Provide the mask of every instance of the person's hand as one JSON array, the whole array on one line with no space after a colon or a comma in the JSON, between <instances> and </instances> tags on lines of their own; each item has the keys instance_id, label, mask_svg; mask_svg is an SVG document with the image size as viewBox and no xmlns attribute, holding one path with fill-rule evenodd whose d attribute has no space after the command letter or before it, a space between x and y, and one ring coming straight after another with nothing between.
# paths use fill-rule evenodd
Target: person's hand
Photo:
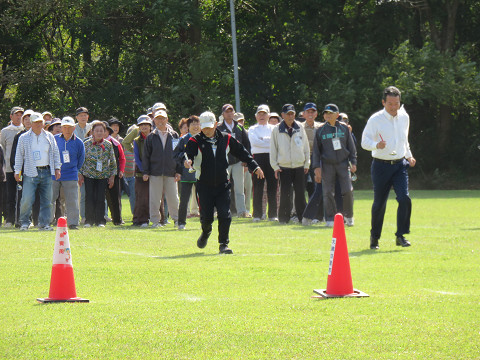
<instances>
[{"instance_id":1,"label":"person's hand","mask_svg":"<svg viewBox=\"0 0 480 360\"><path fill-rule=\"evenodd\" d=\"M145 181L145 182L149 180L149 175L145 174L143 176L143 181Z\"/></svg>"},{"instance_id":2,"label":"person's hand","mask_svg":"<svg viewBox=\"0 0 480 360\"><path fill-rule=\"evenodd\" d=\"M180 181L181 177L181 174L177 173L175 175L175 182L176 182Z\"/></svg>"},{"instance_id":3,"label":"person's hand","mask_svg":"<svg viewBox=\"0 0 480 360\"><path fill-rule=\"evenodd\" d=\"M308 174L309 170L309 168L304 168L304 174Z\"/></svg>"},{"instance_id":4,"label":"person's hand","mask_svg":"<svg viewBox=\"0 0 480 360\"><path fill-rule=\"evenodd\" d=\"M278 179L279 179L279 173L283 171L280 169L274 171L276 172L273 174L275 174L275 178Z\"/></svg>"},{"instance_id":5,"label":"person's hand","mask_svg":"<svg viewBox=\"0 0 480 360\"><path fill-rule=\"evenodd\" d=\"M118 174L119 178L123 178L124 174L125 173L121 171L120 170Z\"/></svg>"},{"instance_id":6,"label":"person's hand","mask_svg":"<svg viewBox=\"0 0 480 360\"><path fill-rule=\"evenodd\" d=\"M261 168L259 166L256 171L255 170L254 175L255 173L258 179L262 179L264 178L264 174Z\"/></svg>"},{"instance_id":7,"label":"person's hand","mask_svg":"<svg viewBox=\"0 0 480 360\"><path fill-rule=\"evenodd\" d=\"M351 165L350 168L351 172L354 173L357 171L357 166L355 165Z\"/></svg>"},{"instance_id":8,"label":"person's hand","mask_svg":"<svg viewBox=\"0 0 480 360\"><path fill-rule=\"evenodd\" d=\"M382 140L383 141L378 142L376 146L378 150L379 149L384 149L386 146L386 142Z\"/></svg>"},{"instance_id":9,"label":"person's hand","mask_svg":"<svg viewBox=\"0 0 480 360\"><path fill-rule=\"evenodd\" d=\"M416 159L412 157L408 158L407 159L409 163L410 167L414 167L416 163Z\"/></svg>"},{"instance_id":10,"label":"person's hand","mask_svg":"<svg viewBox=\"0 0 480 360\"><path fill-rule=\"evenodd\" d=\"M321 172L321 168L315 168L314 173L314 179L316 183L321 183L322 177Z\"/></svg>"},{"instance_id":11,"label":"person's hand","mask_svg":"<svg viewBox=\"0 0 480 360\"><path fill-rule=\"evenodd\" d=\"M114 185L114 180L115 176L113 174L112 176L108 178L108 188L111 189Z\"/></svg>"},{"instance_id":12,"label":"person's hand","mask_svg":"<svg viewBox=\"0 0 480 360\"><path fill-rule=\"evenodd\" d=\"M20 176L20 174L16 174L14 175L16 182L20 182L21 181Z\"/></svg>"},{"instance_id":13,"label":"person's hand","mask_svg":"<svg viewBox=\"0 0 480 360\"><path fill-rule=\"evenodd\" d=\"M57 180L61 177L61 173L60 169L55 169L55 179Z\"/></svg>"},{"instance_id":14,"label":"person's hand","mask_svg":"<svg viewBox=\"0 0 480 360\"><path fill-rule=\"evenodd\" d=\"M192 160L185 160L184 163L184 165L186 169L190 169L192 166Z\"/></svg>"},{"instance_id":15,"label":"person's hand","mask_svg":"<svg viewBox=\"0 0 480 360\"><path fill-rule=\"evenodd\" d=\"M84 176L82 174L78 174L78 184L80 188L83 185L84 181Z\"/></svg>"}]
</instances>

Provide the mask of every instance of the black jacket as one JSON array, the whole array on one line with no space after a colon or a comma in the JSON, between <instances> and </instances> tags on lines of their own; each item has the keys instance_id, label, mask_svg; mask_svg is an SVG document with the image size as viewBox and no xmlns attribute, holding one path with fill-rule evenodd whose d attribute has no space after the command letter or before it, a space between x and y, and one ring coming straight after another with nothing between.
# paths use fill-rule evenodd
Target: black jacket
<instances>
[{"instance_id":1,"label":"black jacket","mask_svg":"<svg viewBox=\"0 0 480 360\"><path fill-rule=\"evenodd\" d=\"M178 134L174 131L167 129L168 133L166 143L164 148L159 134L159 130L155 129L152 133L149 134L145 140L144 149L142 160L143 173L147 175L158 176L163 176L174 177L176 172L177 173L181 174L182 170L176 160L175 161L173 151L177 144L178 140Z\"/></svg>"},{"instance_id":2,"label":"black jacket","mask_svg":"<svg viewBox=\"0 0 480 360\"><path fill-rule=\"evenodd\" d=\"M187 144L192 134L188 133L181 137L179 142L177 146L174 151L174 156L177 161L182 168L181 179L182 182L196 182L196 177L194 172L189 172L189 169L186 169L184 166L185 157L184 156L186 149Z\"/></svg>"},{"instance_id":3,"label":"black jacket","mask_svg":"<svg viewBox=\"0 0 480 360\"><path fill-rule=\"evenodd\" d=\"M258 164L254 161L252 156L245 148L245 147L229 134L220 132L217 128L213 139L206 137L202 132L190 138L187 144L186 151L188 158L192 160L198 182L204 184L211 186L218 186L228 182L228 172L227 170L229 165L227 155L231 154L241 161L246 163L251 174L258 168ZM214 155L213 146L216 146L216 155Z\"/></svg>"},{"instance_id":4,"label":"black jacket","mask_svg":"<svg viewBox=\"0 0 480 360\"><path fill-rule=\"evenodd\" d=\"M233 138L234 138L243 145L248 152L251 153L251 147L247 132L244 127L240 125L237 121L233 120L233 125L231 133L229 129L225 124L225 121L218 125L217 129L222 132L231 134ZM229 154L228 157L229 164L232 165L239 162L239 159Z\"/></svg>"}]
</instances>

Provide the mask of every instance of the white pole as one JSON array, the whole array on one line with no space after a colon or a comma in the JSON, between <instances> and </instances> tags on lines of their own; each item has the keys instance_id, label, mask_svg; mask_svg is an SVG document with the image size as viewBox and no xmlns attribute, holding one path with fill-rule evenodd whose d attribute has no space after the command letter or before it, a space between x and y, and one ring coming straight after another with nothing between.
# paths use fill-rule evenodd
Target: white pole
<instances>
[{"instance_id":1,"label":"white pole","mask_svg":"<svg viewBox=\"0 0 480 360\"><path fill-rule=\"evenodd\" d=\"M234 70L234 82L235 88L236 112L241 112L240 101L239 83L238 64L237 54L236 33L235 13L234 4L234 0L230 0L231 22L232 41Z\"/></svg>"}]
</instances>

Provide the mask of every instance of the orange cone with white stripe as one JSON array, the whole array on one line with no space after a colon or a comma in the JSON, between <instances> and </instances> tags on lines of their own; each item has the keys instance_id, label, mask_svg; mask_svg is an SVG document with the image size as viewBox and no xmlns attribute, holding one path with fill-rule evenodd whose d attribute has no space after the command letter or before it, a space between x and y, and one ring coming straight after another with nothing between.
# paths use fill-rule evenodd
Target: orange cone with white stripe
<instances>
[{"instance_id":1,"label":"orange cone with white stripe","mask_svg":"<svg viewBox=\"0 0 480 360\"><path fill-rule=\"evenodd\" d=\"M74 278L71 251L69 240L67 222L65 217L58 218L53 260L49 296L48 298L37 298L37 301L42 303L57 302L89 302L89 300L77 297Z\"/></svg>"},{"instance_id":2,"label":"orange cone with white stripe","mask_svg":"<svg viewBox=\"0 0 480 360\"><path fill-rule=\"evenodd\" d=\"M335 215L333 232L329 267L326 290L314 290L314 292L325 298L336 297L368 297L368 295L358 290L353 288L348 252L346 240L343 215L339 213Z\"/></svg>"}]
</instances>

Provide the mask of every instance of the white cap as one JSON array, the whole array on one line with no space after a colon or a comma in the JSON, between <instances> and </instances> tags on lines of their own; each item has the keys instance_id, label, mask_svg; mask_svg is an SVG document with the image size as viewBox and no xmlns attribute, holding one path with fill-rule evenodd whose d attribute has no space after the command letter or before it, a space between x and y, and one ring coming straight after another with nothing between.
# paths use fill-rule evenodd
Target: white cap
<instances>
[{"instance_id":1,"label":"white cap","mask_svg":"<svg viewBox=\"0 0 480 360\"><path fill-rule=\"evenodd\" d=\"M214 114L211 112L207 111L207 112L202 113L199 117L201 129L208 128L212 128L214 127L216 123L216 119Z\"/></svg>"},{"instance_id":2,"label":"white cap","mask_svg":"<svg viewBox=\"0 0 480 360\"><path fill-rule=\"evenodd\" d=\"M268 105L264 104L263 104L259 106L258 105L257 110L255 114L256 115L260 112L266 112L268 115L270 112L270 110Z\"/></svg>"},{"instance_id":3,"label":"white cap","mask_svg":"<svg viewBox=\"0 0 480 360\"><path fill-rule=\"evenodd\" d=\"M23 113L23 114L21 118L23 120L24 117L27 116L31 116L34 112L33 110L29 109L27 110Z\"/></svg>"},{"instance_id":4,"label":"white cap","mask_svg":"<svg viewBox=\"0 0 480 360\"><path fill-rule=\"evenodd\" d=\"M137 125L146 124L150 124L148 125L153 126L152 121L148 115L141 115L137 120Z\"/></svg>"},{"instance_id":5,"label":"white cap","mask_svg":"<svg viewBox=\"0 0 480 360\"><path fill-rule=\"evenodd\" d=\"M32 123L35 122L44 121L42 114L38 112L34 112L30 115L30 119Z\"/></svg>"},{"instance_id":6,"label":"white cap","mask_svg":"<svg viewBox=\"0 0 480 360\"><path fill-rule=\"evenodd\" d=\"M155 117L157 111L160 110L164 110L166 113L167 109L164 103L158 102L160 103L155 103L152 107L152 113Z\"/></svg>"},{"instance_id":7,"label":"white cap","mask_svg":"<svg viewBox=\"0 0 480 360\"><path fill-rule=\"evenodd\" d=\"M46 111L42 113L42 116L45 117L47 115L51 115L49 116L53 117L52 113L48 111Z\"/></svg>"},{"instance_id":8,"label":"white cap","mask_svg":"<svg viewBox=\"0 0 480 360\"><path fill-rule=\"evenodd\" d=\"M168 118L168 116L165 110L161 109L159 110L155 112L154 111L154 116L155 118L161 116L165 118Z\"/></svg>"},{"instance_id":9,"label":"white cap","mask_svg":"<svg viewBox=\"0 0 480 360\"><path fill-rule=\"evenodd\" d=\"M75 121L72 117L68 116L64 117L63 117L61 121L61 126L75 126Z\"/></svg>"}]
</instances>

